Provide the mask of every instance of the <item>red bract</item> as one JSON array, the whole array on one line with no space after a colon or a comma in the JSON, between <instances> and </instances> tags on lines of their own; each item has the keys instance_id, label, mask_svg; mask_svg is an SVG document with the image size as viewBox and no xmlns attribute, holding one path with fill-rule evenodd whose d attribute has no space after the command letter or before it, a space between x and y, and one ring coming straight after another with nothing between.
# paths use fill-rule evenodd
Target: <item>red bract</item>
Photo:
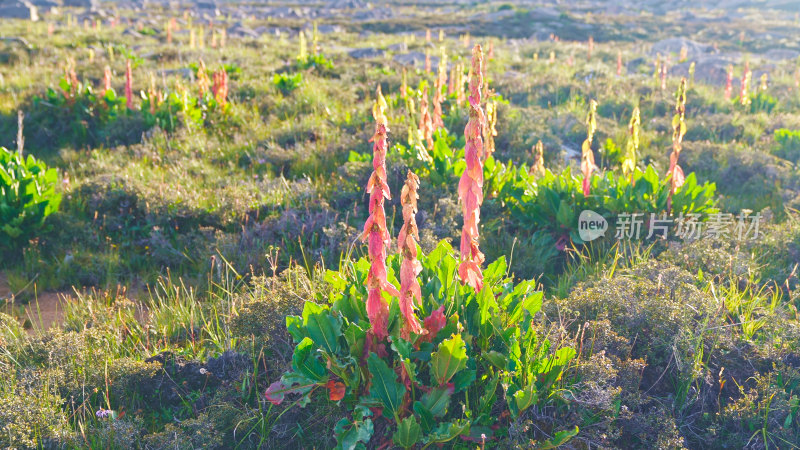
<instances>
[{"instance_id":1,"label":"red bract","mask_svg":"<svg viewBox=\"0 0 800 450\"><path fill-rule=\"evenodd\" d=\"M130 60L128 60L126 66L126 82L125 87L126 105L128 109L133 109L133 102L132 79L132 70Z\"/></svg>"},{"instance_id":2,"label":"red bract","mask_svg":"<svg viewBox=\"0 0 800 450\"><path fill-rule=\"evenodd\" d=\"M468 100L470 109L469 118L464 131L466 140L465 151L466 168L460 180L458 189L464 220L460 247L461 261L458 271L461 281L471 286L479 292L483 286L483 278L480 266L484 260L484 256L479 249L479 241L478 226L481 206L483 198L483 169L482 165L483 145L482 135L485 124L484 112L481 107L482 67L483 59L481 46L477 45L473 48L471 77L469 83L470 93Z\"/></svg>"},{"instance_id":3,"label":"red bract","mask_svg":"<svg viewBox=\"0 0 800 450\"><path fill-rule=\"evenodd\" d=\"M731 100L732 90L733 70L733 66L729 64L728 68L726 81L725 92L724 96L726 100Z\"/></svg>"},{"instance_id":4,"label":"red bract","mask_svg":"<svg viewBox=\"0 0 800 450\"><path fill-rule=\"evenodd\" d=\"M199 96L201 100L209 89L210 81L207 74L206 67L203 60L200 59L197 72L197 81Z\"/></svg>"},{"instance_id":5,"label":"red bract","mask_svg":"<svg viewBox=\"0 0 800 450\"><path fill-rule=\"evenodd\" d=\"M432 341L440 330L445 326L447 321L444 312L444 305L431 312L430 316L424 319L423 323L425 334L422 339L424 341Z\"/></svg>"},{"instance_id":6,"label":"red bract","mask_svg":"<svg viewBox=\"0 0 800 450\"><path fill-rule=\"evenodd\" d=\"M749 103L748 90L750 81L752 75L749 66L749 61L745 61L744 71L741 79L740 86L740 101L741 105L746 105Z\"/></svg>"},{"instance_id":7,"label":"red bract","mask_svg":"<svg viewBox=\"0 0 800 450\"><path fill-rule=\"evenodd\" d=\"M107 91L111 90L112 89L111 84L112 74L110 69L107 65L104 70L103 86L102 95L103 96L105 96Z\"/></svg>"},{"instance_id":8,"label":"red bract","mask_svg":"<svg viewBox=\"0 0 800 450\"><path fill-rule=\"evenodd\" d=\"M212 92L216 100L221 106L225 106L227 102L228 88L228 77L226 72L223 67L221 70L214 73L213 77L213 81Z\"/></svg>"},{"instance_id":9,"label":"red bract","mask_svg":"<svg viewBox=\"0 0 800 450\"><path fill-rule=\"evenodd\" d=\"M391 198L387 183L385 159L388 146L387 137L387 120L384 113L387 104L378 86L376 103L373 108L373 114L376 124L375 134L370 141L374 143L373 148L373 171L365 191L370 195L369 206L369 216L365 224L361 240L368 242L368 253L371 265L367 278L368 295L366 307L373 334L380 339L385 338L388 334L387 330L388 306L382 297L382 290L396 296L400 294L386 279L386 249L390 240L390 236L386 226L384 207L384 200Z\"/></svg>"},{"instance_id":10,"label":"red bract","mask_svg":"<svg viewBox=\"0 0 800 450\"><path fill-rule=\"evenodd\" d=\"M420 104L421 117L420 118L419 129L426 143L428 151L432 151L433 147L433 141L432 137L433 131L433 121L429 111L428 94L427 85L423 89L422 98Z\"/></svg>"},{"instance_id":11,"label":"red bract","mask_svg":"<svg viewBox=\"0 0 800 450\"><path fill-rule=\"evenodd\" d=\"M434 131L444 127L442 116L442 104L444 100L443 90L447 83L446 58L446 54L443 46L438 69L438 74L434 84L433 105L433 109L432 126Z\"/></svg>"},{"instance_id":12,"label":"red bract","mask_svg":"<svg viewBox=\"0 0 800 450\"><path fill-rule=\"evenodd\" d=\"M342 399L345 395L346 391L346 386L342 382L331 380L329 380L326 385L329 392L329 399L332 401L338 401Z\"/></svg>"},{"instance_id":13,"label":"red bract","mask_svg":"<svg viewBox=\"0 0 800 450\"><path fill-rule=\"evenodd\" d=\"M404 318L404 325L402 329L403 338L408 339L411 333L419 334L423 333L420 323L414 314L415 304L419 306L421 302L421 292L417 277L423 268L417 258L417 246L416 241L419 237L415 216L417 212L417 206L419 179L414 173L409 170L405 184L402 189L401 194L402 213L404 222L398 236L398 248L403 257L400 272L400 285L401 283L399 302L400 310Z\"/></svg>"},{"instance_id":14,"label":"red bract","mask_svg":"<svg viewBox=\"0 0 800 450\"><path fill-rule=\"evenodd\" d=\"M285 387L280 380L278 380L270 385L266 391L264 395L267 400L274 405L280 405L284 399L284 395L286 391Z\"/></svg>"}]
</instances>

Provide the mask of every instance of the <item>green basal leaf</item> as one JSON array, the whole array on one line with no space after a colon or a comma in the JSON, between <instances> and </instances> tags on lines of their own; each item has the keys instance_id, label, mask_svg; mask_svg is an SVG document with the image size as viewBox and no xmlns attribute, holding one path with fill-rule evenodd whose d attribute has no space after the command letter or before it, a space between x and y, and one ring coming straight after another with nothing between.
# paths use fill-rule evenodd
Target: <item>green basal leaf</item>
<instances>
[{"instance_id":1,"label":"green basal leaf","mask_svg":"<svg viewBox=\"0 0 800 450\"><path fill-rule=\"evenodd\" d=\"M374 353L370 353L367 362L369 372L372 376L369 393L371 398L378 400L383 406L385 410L384 413L390 413L389 417L397 417L399 413L406 391L405 387L401 383L397 381L397 376L393 370L379 357Z\"/></svg>"},{"instance_id":2,"label":"green basal leaf","mask_svg":"<svg viewBox=\"0 0 800 450\"><path fill-rule=\"evenodd\" d=\"M444 443L452 440L463 434L468 433L470 428L470 422L464 419L460 419L452 422L443 423L439 425L427 436L423 440L426 444L439 443Z\"/></svg>"},{"instance_id":3,"label":"green basal leaf","mask_svg":"<svg viewBox=\"0 0 800 450\"><path fill-rule=\"evenodd\" d=\"M538 450L542 450L553 449L557 448L565 444L578 434L579 429L576 425L572 430L566 430L557 432L552 438L546 441L537 444L534 448Z\"/></svg>"},{"instance_id":4,"label":"green basal leaf","mask_svg":"<svg viewBox=\"0 0 800 450\"><path fill-rule=\"evenodd\" d=\"M419 440L421 435L421 428L412 414L404 419L398 424L398 428L393 437L393 442L399 446L406 449L413 447Z\"/></svg>"},{"instance_id":5,"label":"green basal leaf","mask_svg":"<svg viewBox=\"0 0 800 450\"><path fill-rule=\"evenodd\" d=\"M350 323L345 330L344 336L349 348L349 352L352 357L359 359L362 357L366 340L366 332L361 327L354 323Z\"/></svg>"},{"instance_id":6,"label":"green basal leaf","mask_svg":"<svg viewBox=\"0 0 800 450\"><path fill-rule=\"evenodd\" d=\"M413 409L415 413L419 418L422 426L423 431L426 433L432 430L436 423L432 412L427 408L419 401L415 401L413 405Z\"/></svg>"},{"instance_id":7,"label":"green basal leaf","mask_svg":"<svg viewBox=\"0 0 800 450\"><path fill-rule=\"evenodd\" d=\"M304 376L315 383L320 383L327 378L327 371L317 358L315 354L316 350L313 339L305 336L295 348L292 358L292 366L294 371Z\"/></svg>"},{"instance_id":8,"label":"green basal leaf","mask_svg":"<svg viewBox=\"0 0 800 450\"><path fill-rule=\"evenodd\" d=\"M432 354L430 365L432 374L437 383L441 386L448 382L457 372L465 368L467 363L468 357L466 353L466 346L460 334L454 334L451 338L444 340L439 346L438 350Z\"/></svg>"},{"instance_id":9,"label":"green basal leaf","mask_svg":"<svg viewBox=\"0 0 800 450\"><path fill-rule=\"evenodd\" d=\"M363 448L364 444L368 443L372 436L373 432L373 422L368 416L372 414L369 409L359 404L354 411L352 422L345 418L340 419L335 426L334 430L337 441L337 449L346 450L353 450L359 448Z\"/></svg>"},{"instance_id":10,"label":"green basal leaf","mask_svg":"<svg viewBox=\"0 0 800 450\"><path fill-rule=\"evenodd\" d=\"M445 415L450 402L451 394L450 389L445 386L441 387L435 388L424 394L421 399L422 404L436 417L440 417Z\"/></svg>"},{"instance_id":11,"label":"green basal leaf","mask_svg":"<svg viewBox=\"0 0 800 450\"><path fill-rule=\"evenodd\" d=\"M315 343L330 354L335 354L340 349L338 339L342 334L341 328L342 324L342 319L331 314L327 306L318 305L312 302L305 302L302 316L304 325L309 336Z\"/></svg>"}]
</instances>

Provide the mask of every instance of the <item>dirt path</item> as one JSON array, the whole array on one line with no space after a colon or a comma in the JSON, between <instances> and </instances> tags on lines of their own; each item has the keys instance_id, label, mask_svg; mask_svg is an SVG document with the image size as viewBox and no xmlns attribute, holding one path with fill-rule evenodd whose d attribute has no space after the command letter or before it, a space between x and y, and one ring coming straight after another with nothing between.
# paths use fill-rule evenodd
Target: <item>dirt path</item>
<instances>
[{"instance_id":1,"label":"dirt path","mask_svg":"<svg viewBox=\"0 0 800 450\"><path fill-rule=\"evenodd\" d=\"M30 333L36 330L47 330L55 324L60 324L63 320L63 309L62 304L65 294L60 292L38 292L34 298L28 303L23 305L13 302L3 308L17 317L23 322L29 321L32 327L28 328L28 332ZM0 302L4 299L10 299L13 294L8 284L6 276L0 272Z\"/></svg>"}]
</instances>

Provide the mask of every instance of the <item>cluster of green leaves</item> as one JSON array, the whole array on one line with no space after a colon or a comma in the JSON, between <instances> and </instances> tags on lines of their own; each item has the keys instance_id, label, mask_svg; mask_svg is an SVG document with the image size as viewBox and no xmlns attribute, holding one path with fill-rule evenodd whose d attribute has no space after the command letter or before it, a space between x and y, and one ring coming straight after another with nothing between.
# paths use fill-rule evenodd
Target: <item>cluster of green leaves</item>
<instances>
[{"instance_id":1,"label":"cluster of green leaves","mask_svg":"<svg viewBox=\"0 0 800 450\"><path fill-rule=\"evenodd\" d=\"M225 71L230 79L235 80L242 76L242 70L240 66L234 63L222 63L219 67ZM194 74L195 78L196 78L200 69L200 65L197 63L189 63L188 67L191 69Z\"/></svg>"},{"instance_id":2,"label":"cluster of green leaves","mask_svg":"<svg viewBox=\"0 0 800 450\"><path fill-rule=\"evenodd\" d=\"M297 344L292 359L292 370L267 390L267 398L274 402L282 401L285 393L301 394L298 402L303 406L309 403L314 392L327 390L328 399L342 402L351 413L337 424L335 431L340 449L363 448L372 438L375 420L387 420L396 445L406 448L439 444L459 438L472 442L492 441L506 436L509 422L534 405L543 406L558 402L562 375L576 353L571 347L554 348L535 325L534 317L542 305L542 292L534 290L534 280L516 283L508 276L505 258L498 259L484 270L485 286L480 293L460 284L457 277L457 260L451 245L442 241L435 250L420 259L423 269L420 275L422 301L418 313L425 321L426 335L414 335L408 340L401 338L402 319L397 299L384 297L390 305L388 342L378 342L371 333L364 300L367 296L365 281L371 264L365 258L349 263L341 271L327 271L328 295L320 303L306 302L302 316L287 316L287 329ZM388 258L388 280L396 285L401 257L394 255ZM550 445L563 443L577 433L577 428L555 433Z\"/></svg>"},{"instance_id":3,"label":"cluster of green leaves","mask_svg":"<svg viewBox=\"0 0 800 450\"><path fill-rule=\"evenodd\" d=\"M302 73L296 73L292 75L285 73L277 73L273 75L273 85L284 95L288 95L299 87L303 81Z\"/></svg>"},{"instance_id":4,"label":"cluster of green leaves","mask_svg":"<svg viewBox=\"0 0 800 450\"><path fill-rule=\"evenodd\" d=\"M66 78L61 78L58 89L48 88L43 98L34 97L32 105L36 119L35 126L53 130L62 130L66 124L66 133L76 145L104 142L108 129L122 117L141 125L144 131L157 126L168 132L173 132L180 126L198 126L211 124L215 116L224 116L229 110L229 103L221 104L209 91L199 98L190 89L176 89L163 93L161 99L150 98L151 94L147 91L140 91L141 108L132 110L127 108L125 97L117 94L112 88L101 94L93 89L91 85L78 82L76 86Z\"/></svg>"},{"instance_id":5,"label":"cluster of green leaves","mask_svg":"<svg viewBox=\"0 0 800 450\"><path fill-rule=\"evenodd\" d=\"M334 66L331 60L327 59L322 53L308 55L304 58L297 57L296 70L305 70L313 68L322 72L327 72L333 70Z\"/></svg>"},{"instance_id":6,"label":"cluster of green leaves","mask_svg":"<svg viewBox=\"0 0 800 450\"><path fill-rule=\"evenodd\" d=\"M94 91L91 85L79 82L75 85L67 77L62 77L59 82L58 89L48 88L44 98L34 97L33 102L34 109L46 110L46 117L53 121L64 121L68 122L69 131L81 142L85 142L90 131L103 127L114 121L125 112L125 98L118 96L114 90L110 89L101 94Z\"/></svg>"},{"instance_id":7,"label":"cluster of green leaves","mask_svg":"<svg viewBox=\"0 0 800 450\"><path fill-rule=\"evenodd\" d=\"M769 114L775 109L778 104L778 99L759 89L757 92L751 95L750 108L750 112L754 114L760 112L764 112Z\"/></svg>"},{"instance_id":8,"label":"cluster of green leaves","mask_svg":"<svg viewBox=\"0 0 800 450\"><path fill-rule=\"evenodd\" d=\"M591 195L583 196L581 178L573 174L570 168L555 174L549 171L540 177L531 174L524 164L517 167L496 162L490 158L485 163L485 175L488 185L489 201L499 202L519 230L546 231L554 237L568 237L573 243L582 244L577 227L578 215L584 210L591 210L605 217L611 224L618 215L625 213L661 214L666 212L670 186L668 181L661 178L653 166L649 166L643 171L637 167L630 178L607 171L593 176L591 180ZM718 211L714 206L715 183L698 184L694 173L689 173L682 187L672 196L672 214L698 214L701 219Z\"/></svg>"},{"instance_id":9,"label":"cluster of green leaves","mask_svg":"<svg viewBox=\"0 0 800 450\"><path fill-rule=\"evenodd\" d=\"M791 161L796 164L800 161L800 130L776 129L774 132L775 147L773 152L776 156Z\"/></svg>"},{"instance_id":10,"label":"cluster of green leaves","mask_svg":"<svg viewBox=\"0 0 800 450\"><path fill-rule=\"evenodd\" d=\"M57 172L32 156L24 158L16 152L0 147L0 251L15 250L37 234L44 227L46 217L58 210L62 195L55 191L58 180Z\"/></svg>"},{"instance_id":11,"label":"cluster of green leaves","mask_svg":"<svg viewBox=\"0 0 800 450\"><path fill-rule=\"evenodd\" d=\"M160 103L157 99L151 99L148 94L142 93L142 106L141 113L147 129L157 126L168 132L172 132L176 130L180 124L202 125L204 116L203 105L198 102L197 98L184 91L183 93L173 92L168 93ZM217 103L213 98L213 96L207 95L208 98L216 107ZM150 106L155 102L155 106Z\"/></svg>"}]
</instances>

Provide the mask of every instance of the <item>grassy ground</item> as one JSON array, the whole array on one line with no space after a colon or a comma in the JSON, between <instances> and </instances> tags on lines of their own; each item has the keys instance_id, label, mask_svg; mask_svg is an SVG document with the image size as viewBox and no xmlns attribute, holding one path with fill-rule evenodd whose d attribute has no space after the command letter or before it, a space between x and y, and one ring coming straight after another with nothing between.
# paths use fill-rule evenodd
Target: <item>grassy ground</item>
<instances>
[{"instance_id":1,"label":"grassy ground","mask_svg":"<svg viewBox=\"0 0 800 450\"><path fill-rule=\"evenodd\" d=\"M449 15L398 5L413 18L341 24L345 31L318 36L319 52L330 65L298 62L301 44L297 35L228 38L224 48L210 48L210 31L203 48L191 48L185 31L168 44L164 28L137 38L123 32L126 26L85 29L55 15L39 23L0 21L0 35L25 37L30 49L13 42L0 43L0 146L16 149L17 110L25 112L25 150L58 170L61 207L24 248L5 251L0 260L0 299L5 299L0 325L0 383L0 447L132 448L334 448L334 424L350 411L348 405L321 398L302 408L292 400L276 406L264 399L264 390L290 368L294 346L284 317L302 312L305 301L327 302L332 288L325 271L344 268L367 252L357 237L369 211L364 190L371 168L372 107L376 85L387 95L390 142L404 144L417 127L420 83L433 84L435 74L397 63L392 54L358 60L347 55L347 48L407 46L408 50L437 55L443 46L451 63L469 64L470 49L458 35L469 30L473 42L494 48L487 75L499 101L495 160L530 165L532 145L542 140L546 167L556 173L578 162L565 159L565 148L579 151L586 136L585 116L590 98L598 101L596 156L602 171L618 171L634 106L641 110L639 164L667 172L672 142L671 123L679 77L669 73L664 90L654 75L649 43L677 35L717 44L722 52L741 52L757 74L768 70L768 86L746 107L724 98L724 84L690 83L681 166L702 182L716 183L716 204L723 212L760 211L768 219L757 242L700 241L617 245L607 242L563 252L532 230L516 229L503 204L487 192L481 243L489 262L505 255L516 280L538 279L545 301L536 328L556 346L575 348L578 355L547 400L504 425L491 446L526 447L576 425L581 431L566 444L577 448L797 448L800 441L800 333L797 265L800 260L800 137L780 137L800 130L800 91L797 60L767 61L760 55L772 48L797 48L798 42L771 44L755 36L767 29L798 31L794 18L765 14L762 21L739 19L706 27L682 26L680 17L616 16L606 21L580 12L564 12L558 19L560 41L514 40L528 35L536 13L518 8L500 20L482 21L465 9ZM108 66L114 90L122 96L126 61L132 61L134 91L156 89L196 94L195 66L202 60L211 72L227 66L231 86L227 110L203 110L200 124L178 113L174 129L148 126L143 115L128 113L109 123L94 122L40 101L72 67L80 81L98 87ZM458 240L462 221L454 169L437 172L392 146L387 161L389 189L398 194L409 168L420 174L420 245L426 254L442 239ZM446 98L444 123L457 148L462 146L467 109ZM394 237L403 223L398 195L386 203L389 230ZM391 444L389 426L377 420L369 449ZM405 70L415 110L399 96ZM266 20L246 24L303 27L305 22ZM436 29L458 27L438 43ZM447 445L472 448L478 444L456 439ZM596 41L591 58L587 58L587 37ZM616 76L617 54L624 62L623 75ZM433 29L433 44L424 41L425 28ZM169 11L153 11L166 24ZM487 12L508 9L484 4Z\"/></svg>"}]
</instances>

